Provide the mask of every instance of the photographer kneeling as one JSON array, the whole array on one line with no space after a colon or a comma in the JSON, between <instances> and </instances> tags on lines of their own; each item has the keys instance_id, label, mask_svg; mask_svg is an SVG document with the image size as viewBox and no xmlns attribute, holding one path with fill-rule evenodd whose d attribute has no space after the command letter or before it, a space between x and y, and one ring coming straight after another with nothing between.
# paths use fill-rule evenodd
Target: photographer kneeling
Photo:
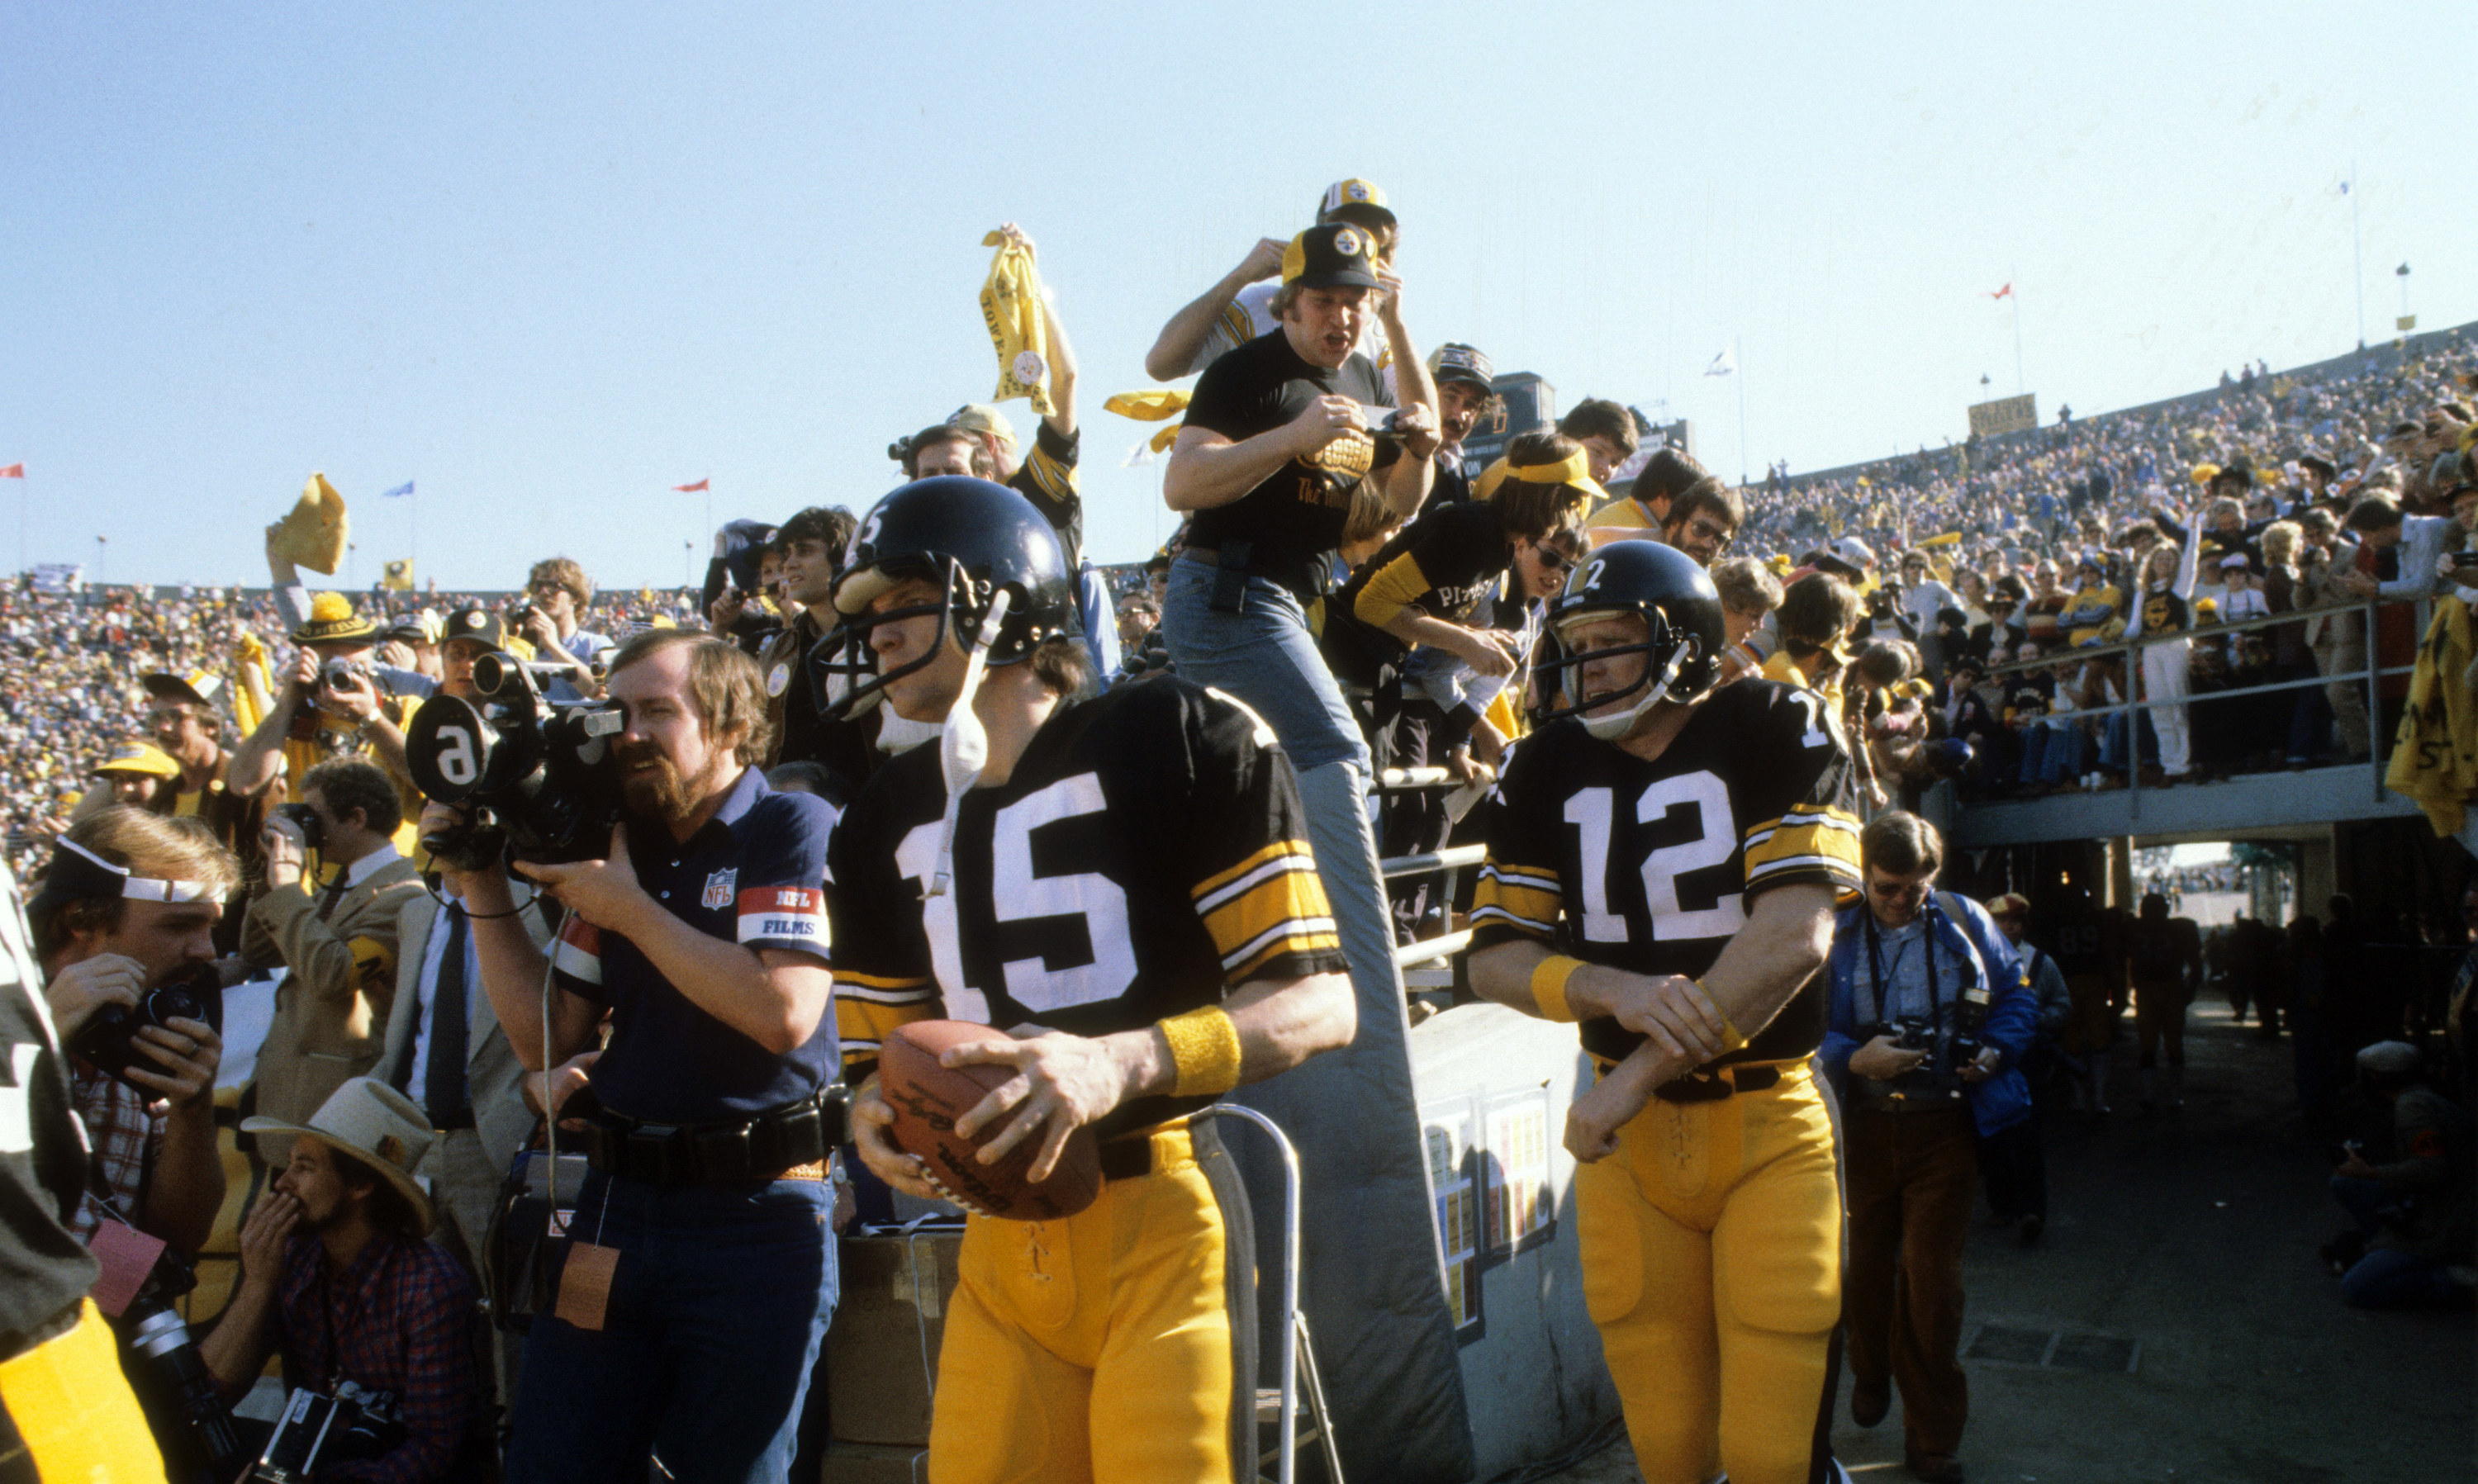
<instances>
[{"instance_id":1,"label":"photographer kneeling","mask_svg":"<svg viewBox=\"0 0 2478 1484\"><path fill-rule=\"evenodd\" d=\"M429 1121L411 1101L372 1078L358 1077L341 1086L305 1124L256 1117L243 1120L242 1131L291 1137L290 1159L240 1232L240 1280L216 1326L200 1344L200 1355L227 1400L237 1400L252 1387L271 1350L281 1350L287 1382L339 1401L339 1412L303 1471L324 1482L356 1479L396 1484L480 1477L482 1441L475 1432L479 1396L472 1345L475 1312L472 1287L452 1256L423 1239L432 1221L431 1201L411 1173L432 1143ZM286 1440L296 1447L311 1443L316 1424Z\"/></svg>"},{"instance_id":2,"label":"photographer kneeling","mask_svg":"<svg viewBox=\"0 0 2478 1484\"><path fill-rule=\"evenodd\" d=\"M613 658L607 688L624 721L609 749L624 808L603 860L515 867L569 913L548 963L513 914L523 900L500 867L454 873L450 884L470 913L482 980L518 1062L535 1072L592 1048L606 1011L613 1029L583 1091L559 1110L573 1119L592 1106L585 1146L592 1163L559 1270L556 1313L537 1316L527 1338L506 1469L511 1481L644 1479L652 1453L682 1482L779 1479L791 1462L795 1425L835 1295L828 1160L843 1134L832 1027L822 894L830 806L812 794L771 792L755 766L767 743L766 698L755 664L730 642L686 630L653 630L636 637ZM425 837L453 827L456 814L436 803L424 817Z\"/></svg>"},{"instance_id":3,"label":"photographer kneeling","mask_svg":"<svg viewBox=\"0 0 2478 1484\"><path fill-rule=\"evenodd\" d=\"M1991 1136L2030 1116L2028 1087L2016 1067L2036 1030L2036 1003L2010 941L1977 903L1934 889L1943 844L1934 825L1897 810L1876 817L1860 836L1865 900L1839 912L1832 954L1829 1026L1819 1053L1841 1099L1849 1242L1843 1286L1854 1421L1869 1427L1884 1420L1897 1380L1904 1399L1907 1467L1923 1481L1960 1481L1964 1473L1956 1454L1967 1416L1966 1381L1958 1360L1963 1302L1960 1261L1978 1186L1974 1134Z\"/></svg>"}]
</instances>

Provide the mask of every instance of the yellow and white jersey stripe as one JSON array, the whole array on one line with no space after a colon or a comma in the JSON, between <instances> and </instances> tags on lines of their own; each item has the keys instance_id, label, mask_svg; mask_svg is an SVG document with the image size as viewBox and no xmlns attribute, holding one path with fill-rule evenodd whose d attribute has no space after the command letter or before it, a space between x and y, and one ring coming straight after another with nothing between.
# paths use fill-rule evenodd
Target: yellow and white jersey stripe
<instances>
[{"instance_id":1,"label":"yellow and white jersey stripe","mask_svg":"<svg viewBox=\"0 0 2478 1484\"><path fill-rule=\"evenodd\" d=\"M1283 954L1307 954L1340 950L1337 929L1309 847L1304 841L1285 840L1270 843L1243 862L1200 883L1192 892L1198 913L1220 952L1226 979L1232 984L1245 983L1265 963Z\"/></svg>"}]
</instances>

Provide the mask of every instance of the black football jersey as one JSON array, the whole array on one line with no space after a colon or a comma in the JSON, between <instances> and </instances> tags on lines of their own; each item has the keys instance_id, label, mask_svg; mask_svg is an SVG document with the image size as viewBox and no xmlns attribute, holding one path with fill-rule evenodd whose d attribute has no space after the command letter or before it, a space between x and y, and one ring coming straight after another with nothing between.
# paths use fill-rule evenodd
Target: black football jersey
<instances>
[{"instance_id":1,"label":"black football jersey","mask_svg":"<svg viewBox=\"0 0 2478 1484\"><path fill-rule=\"evenodd\" d=\"M1765 890L1803 882L1854 892L1859 887L1859 831L1850 757L1819 696L1770 680L1749 679L1721 688L1700 705L1658 759L1650 763L1590 737L1579 718L1557 722L1519 743L1486 807L1487 852L1471 911L1475 949L1522 938L1541 942L1587 962L1650 974L1703 975L1745 922L1747 906ZM1820 971L1749 1044L1722 1061L1777 1061L1804 1056L1819 1045L1826 1021L1826 978ZM1644 1039L1606 1017L1580 1027L1585 1048L1611 1061L1624 1058Z\"/></svg>"},{"instance_id":2,"label":"black football jersey","mask_svg":"<svg viewBox=\"0 0 2478 1484\"><path fill-rule=\"evenodd\" d=\"M874 1062L878 1041L904 1021L939 1018L1100 1037L1221 1002L1228 986L1344 968L1337 934L1309 846L1295 775L1268 727L1233 698L1166 675L1059 711L1038 730L1007 783L968 792L957 815L948 891L929 896L947 800L935 744L915 748L883 767L842 817L830 845L828 891L839 1028L853 1077ZM1101 1134L1151 1124L1211 1100L1152 1098L1125 1105L1100 1125Z\"/></svg>"}]
</instances>

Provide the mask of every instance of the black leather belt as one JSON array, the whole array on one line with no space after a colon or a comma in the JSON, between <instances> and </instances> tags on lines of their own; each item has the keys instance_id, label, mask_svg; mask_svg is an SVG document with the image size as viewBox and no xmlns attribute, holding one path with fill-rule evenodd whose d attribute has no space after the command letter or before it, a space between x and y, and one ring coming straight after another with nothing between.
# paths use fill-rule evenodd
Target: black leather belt
<instances>
[{"instance_id":1,"label":"black leather belt","mask_svg":"<svg viewBox=\"0 0 2478 1484\"><path fill-rule=\"evenodd\" d=\"M1153 1167L1151 1139L1149 1134L1137 1136L1101 1144L1099 1147L1099 1161L1100 1171L1105 1180L1125 1180L1143 1177L1152 1172Z\"/></svg>"},{"instance_id":2,"label":"black leather belt","mask_svg":"<svg viewBox=\"0 0 2478 1484\"><path fill-rule=\"evenodd\" d=\"M1723 1100L1737 1093L1750 1093L1773 1087L1782 1079L1779 1069L1773 1067L1746 1065L1726 1067L1715 1072L1697 1071L1659 1086L1654 1094L1658 1098L1675 1103L1693 1103Z\"/></svg>"},{"instance_id":3,"label":"black leather belt","mask_svg":"<svg viewBox=\"0 0 2478 1484\"><path fill-rule=\"evenodd\" d=\"M593 1170L666 1186L737 1184L810 1175L848 1138L848 1090L836 1084L810 1099L739 1121L664 1125L634 1119L602 1109L594 1114L579 1140Z\"/></svg>"}]
</instances>

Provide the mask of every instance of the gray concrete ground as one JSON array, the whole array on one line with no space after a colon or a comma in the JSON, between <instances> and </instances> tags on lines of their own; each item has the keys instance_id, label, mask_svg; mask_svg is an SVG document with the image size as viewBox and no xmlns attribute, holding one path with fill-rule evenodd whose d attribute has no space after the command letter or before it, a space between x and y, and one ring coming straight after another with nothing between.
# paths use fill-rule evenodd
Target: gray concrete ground
<instances>
[{"instance_id":1,"label":"gray concrete ground","mask_svg":"<svg viewBox=\"0 0 2478 1484\"><path fill-rule=\"evenodd\" d=\"M2231 1025L2225 1005L2204 1004L2190 1012L2186 1109L2144 1116L2137 1111L2130 1044L2120 1049L2112 1118L2066 1117L2047 1126L2052 1212L2045 1241L2026 1252L2007 1230L1975 1228L1966 1261L1965 1350L1979 1338L1989 1350L2055 1336L2115 1336L2139 1346L2131 1372L2107 1373L1989 1359L1967 1360L1973 1413L1960 1456L1977 1484L2346 1484L2478 1478L2478 1349L2470 1312L2379 1314L2348 1309L2314 1250L2343 1223L2323 1188L2329 1166L2293 1113L2289 1044ZM1905 1480L1899 1408L1872 1431L1850 1423L1845 1376L1835 1434L1836 1454L1858 1480ZM1624 1442L1555 1478L1566 1484L1631 1484L1639 1478Z\"/></svg>"}]
</instances>

